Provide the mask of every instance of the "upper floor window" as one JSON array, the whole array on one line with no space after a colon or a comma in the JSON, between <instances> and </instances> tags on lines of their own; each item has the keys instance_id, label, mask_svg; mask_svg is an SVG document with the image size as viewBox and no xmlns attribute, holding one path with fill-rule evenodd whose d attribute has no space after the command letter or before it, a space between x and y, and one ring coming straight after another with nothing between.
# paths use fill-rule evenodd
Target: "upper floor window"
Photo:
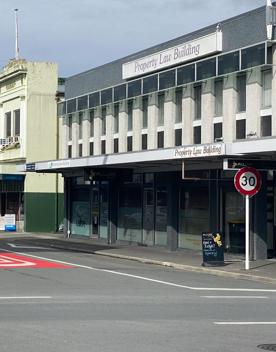
<instances>
[{"instance_id":1,"label":"upper floor window","mask_svg":"<svg viewBox=\"0 0 276 352\"><path fill-rule=\"evenodd\" d=\"M242 120L237 120L236 123L236 139L245 139L246 137L246 120L244 119L240 119Z\"/></svg>"},{"instance_id":2,"label":"upper floor window","mask_svg":"<svg viewBox=\"0 0 276 352\"><path fill-rule=\"evenodd\" d=\"M134 101L130 100L129 99L127 107L128 111L128 131L131 131L133 126L132 127L133 123L133 102Z\"/></svg>"},{"instance_id":3,"label":"upper floor window","mask_svg":"<svg viewBox=\"0 0 276 352\"><path fill-rule=\"evenodd\" d=\"M15 136L20 136L20 110L18 109L14 111L14 132Z\"/></svg>"},{"instance_id":4,"label":"upper floor window","mask_svg":"<svg viewBox=\"0 0 276 352\"><path fill-rule=\"evenodd\" d=\"M223 104L223 81L221 80L217 81L215 81L214 89L215 105L215 116L222 116Z\"/></svg>"},{"instance_id":5,"label":"upper floor window","mask_svg":"<svg viewBox=\"0 0 276 352\"><path fill-rule=\"evenodd\" d=\"M72 140L72 115L68 115L68 136L69 140Z\"/></svg>"},{"instance_id":6,"label":"upper floor window","mask_svg":"<svg viewBox=\"0 0 276 352\"><path fill-rule=\"evenodd\" d=\"M182 89L178 89L180 90L176 90L176 95L175 99L176 105L176 110L175 123L179 123L182 122Z\"/></svg>"},{"instance_id":7,"label":"upper floor window","mask_svg":"<svg viewBox=\"0 0 276 352\"><path fill-rule=\"evenodd\" d=\"M272 84L272 74L271 70L267 70L262 72L262 107L265 108L271 107L271 102Z\"/></svg>"},{"instance_id":8,"label":"upper floor window","mask_svg":"<svg viewBox=\"0 0 276 352\"><path fill-rule=\"evenodd\" d=\"M106 133L106 118L107 112L106 107L103 107L102 110L102 114L101 118L102 122L102 135L105 135ZM102 154L104 154L103 152Z\"/></svg>"},{"instance_id":9,"label":"upper floor window","mask_svg":"<svg viewBox=\"0 0 276 352\"><path fill-rule=\"evenodd\" d=\"M246 111L246 74L242 74L244 75L239 75L237 78L237 112L242 112Z\"/></svg>"},{"instance_id":10,"label":"upper floor window","mask_svg":"<svg viewBox=\"0 0 276 352\"><path fill-rule=\"evenodd\" d=\"M164 109L165 95L163 94L159 94L158 97L158 126L163 126L164 124Z\"/></svg>"},{"instance_id":11,"label":"upper floor window","mask_svg":"<svg viewBox=\"0 0 276 352\"><path fill-rule=\"evenodd\" d=\"M272 134L272 124L271 115L267 116L262 116L261 119L261 136L264 137L271 136Z\"/></svg>"},{"instance_id":12,"label":"upper floor window","mask_svg":"<svg viewBox=\"0 0 276 352\"><path fill-rule=\"evenodd\" d=\"M194 119L196 120L200 120L201 118L201 105L202 93L202 89L201 85L199 85L194 87Z\"/></svg>"},{"instance_id":13,"label":"upper floor window","mask_svg":"<svg viewBox=\"0 0 276 352\"><path fill-rule=\"evenodd\" d=\"M5 120L6 128L6 137L10 137L11 135L11 112L7 112L6 114L5 112L5 119L6 121Z\"/></svg>"},{"instance_id":14,"label":"upper floor window","mask_svg":"<svg viewBox=\"0 0 276 352\"><path fill-rule=\"evenodd\" d=\"M83 127L82 129L83 121L83 112L80 112L79 115L79 139L82 139L83 137Z\"/></svg>"},{"instance_id":15,"label":"upper floor window","mask_svg":"<svg viewBox=\"0 0 276 352\"><path fill-rule=\"evenodd\" d=\"M119 129L119 104L115 104L114 107L114 133L118 133Z\"/></svg>"},{"instance_id":16,"label":"upper floor window","mask_svg":"<svg viewBox=\"0 0 276 352\"><path fill-rule=\"evenodd\" d=\"M142 100L142 113L143 117L142 126L143 128L147 128L148 124L148 96L144 96Z\"/></svg>"},{"instance_id":17,"label":"upper floor window","mask_svg":"<svg viewBox=\"0 0 276 352\"><path fill-rule=\"evenodd\" d=\"M90 111L90 117L89 115L90 119L90 137L93 137L94 135L94 122L95 110L93 109L91 110Z\"/></svg>"}]
</instances>

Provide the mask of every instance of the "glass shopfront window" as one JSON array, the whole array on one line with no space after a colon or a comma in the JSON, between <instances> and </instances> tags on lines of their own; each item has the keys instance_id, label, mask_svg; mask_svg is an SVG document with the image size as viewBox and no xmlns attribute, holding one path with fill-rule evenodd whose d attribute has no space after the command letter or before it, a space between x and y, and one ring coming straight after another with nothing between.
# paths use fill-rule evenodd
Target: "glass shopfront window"
<instances>
[{"instance_id":1,"label":"glass shopfront window","mask_svg":"<svg viewBox=\"0 0 276 352\"><path fill-rule=\"evenodd\" d=\"M167 206L168 198L167 191L166 187L162 187L158 186L156 190L156 197L155 218L155 245L164 246L168 245L167 244Z\"/></svg>"},{"instance_id":2,"label":"glass shopfront window","mask_svg":"<svg viewBox=\"0 0 276 352\"><path fill-rule=\"evenodd\" d=\"M184 248L196 250L201 250L201 235L203 231L208 231L209 227L209 192L207 186L201 186L196 188L184 189L180 189L180 198L179 221L179 227L178 244L179 248Z\"/></svg>"},{"instance_id":3,"label":"glass shopfront window","mask_svg":"<svg viewBox=\"0 0 276 352\"><path fill-rule=\"evenodd\" d=\"M120 186L119 193L118 225L117 228L117 240L121 240L141 243L142 239L142 190L141 175L133 175L134 179L132 183L125 183Z\"/></svg>"},{"instance_id":4,"label":"glass shopfront window","mask_svg":"<svg viewBox=\"0 0 276 352\"><path fill-rule=\"evenodd\" d=\"M107 239L108 237L108 224L109 210L109 206L108 197L109 199L108 192L108 182L106 181L102 181L100 187L100 200L99 205L100 209L99 230L99 237Z\"/></svg>"},{"instance_id":5,"label":"glass shopfront window","mask_svg":"<svg viewBox=\"0 0 276 352\"><path fill-rule=\"evenodd\" d=\"M71 221L71 234L76 235L89 236L90 234L90 193L87 187L80 187L72 189L71 196L72 201L71 206L71 212L72 216Z\"/></svg>"}]
</instances>

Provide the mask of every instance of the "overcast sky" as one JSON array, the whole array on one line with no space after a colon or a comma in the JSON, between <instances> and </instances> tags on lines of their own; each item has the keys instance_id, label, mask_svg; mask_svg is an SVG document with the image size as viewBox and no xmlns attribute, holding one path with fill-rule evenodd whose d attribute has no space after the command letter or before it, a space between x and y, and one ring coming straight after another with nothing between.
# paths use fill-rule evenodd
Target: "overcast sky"
<instances>
[{"instance_id":1,"label":"overcast sky","mask_svg":"<svg viewBox=\"0 0 276 352\"><path fill-rule=\"evenodd\" d=\"M15 56L14 41L15 34L14 23L14 9L19 8L19 40L20 56L31 61L50 61L57 62L59 66L59 75L65 77L73 75L174 38L266 4L266 0L99 0L0 0L0 66L3 67L9 59Z\"/></svg>"}]
</instances>

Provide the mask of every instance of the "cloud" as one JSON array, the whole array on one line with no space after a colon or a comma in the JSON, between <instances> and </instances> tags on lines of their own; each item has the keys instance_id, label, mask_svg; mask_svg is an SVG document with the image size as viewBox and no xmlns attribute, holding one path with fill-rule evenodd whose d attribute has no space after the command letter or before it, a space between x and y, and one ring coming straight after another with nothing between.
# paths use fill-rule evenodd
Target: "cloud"
<instances>
[{"instance_id":1,"label":"cloud","mask_svg":"<svg viewBox=\"0 0 276 352\"><path fill-rule=\"evenodd\" d=\"M205 1L201 0L106 0L102 1L90 0L1 0L0 27L0 37L2 49L0 53L0 65L6 63L8 59L14 56L14 8L19 8L20 45L21 55L30 60L56 61L59 65L60 73L65 76L74 74L91 68L174 38L222 20L265 4L265 0L222 0L218 2L214 0Z\"/></svg>"}]
</instances>

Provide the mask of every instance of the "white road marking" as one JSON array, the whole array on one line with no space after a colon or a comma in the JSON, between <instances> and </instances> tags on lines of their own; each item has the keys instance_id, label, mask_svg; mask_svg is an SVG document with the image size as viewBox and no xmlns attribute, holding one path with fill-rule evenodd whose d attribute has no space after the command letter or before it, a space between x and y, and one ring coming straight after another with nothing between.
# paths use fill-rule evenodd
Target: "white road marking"
<instances>
[{"instance_id":1,"label":"white road marking","mask_svg":"<svg viewBox=\"0 0 276 352\"><path fill-rule=\"evenodd\" d=\"M265 296L201 296L202 298L215 299L269 299L269 297Z\"/></svg>"},{"instance_id":2,"label":"white road marking","mask_svg":"<svg viewBox=\"0 0 276 352\"><path fill-rule=\"evenodd\" d=\"M1 255L0 256L0 267L13 267L15 266L20 267L35 266L36 264L32 262L27 262L29 261L22 260L15 258L10 258L9 256Z\"/></svg>"},{"instance_id":3,"label":"white road marking","mask_svg":"<svg viewBox=\"0 0 276 352\"><path fill-rule=\"evenodd\" d=\"M51 250L55 250L55 249L48 247L32 246L20 245L12 243L7 243L10 247L14 248L29 249L38 249Z\"/></svg>"},{"instance_id":4,"label":"white road marking","mask_svg":"<svg viewBox=\"0 0 276 352\"><path fill-rule=\"evenodd\" d=\"M154 279L142 276L125 273L111 270L103 269L96 268L89 266L63 261L53 259L34 255L27 253L20 252L20 254L30 257L40 259L71 266L95 271L104 272L116 275L134 278L137 279L156 283L174 287L182 288L190 290L199 291L213 291L236 292L265 292L276 293L276 289L258 289L236 288L225 288L195 287L184 285L174 283L166 281ZM0 248L0 250L8 252L13 252L8 250ZM12 253L17 253L16 251Z\"/></svg>"},{"instance_id":5,"label":"white road marking","mask_svg":"<svg viewBox=\"0 0 276 352\"><path fill-rule=\"evenodd\" d=\"M214 324L219 325L276 325L276 322L214 322Z\"/></svg>"},{"instance_id":6,"label":"white road marking","mask_svg":"<svg viewBox=\"0 0 276 352\"><path fill-rule=\"evenodd\" d=\"M51 299L54 297L50 296L6 296L6 297L4 296L0 296L0 300L12 300L21 299L19 300L24 299Z\"/></svg>"}]
</instances>

